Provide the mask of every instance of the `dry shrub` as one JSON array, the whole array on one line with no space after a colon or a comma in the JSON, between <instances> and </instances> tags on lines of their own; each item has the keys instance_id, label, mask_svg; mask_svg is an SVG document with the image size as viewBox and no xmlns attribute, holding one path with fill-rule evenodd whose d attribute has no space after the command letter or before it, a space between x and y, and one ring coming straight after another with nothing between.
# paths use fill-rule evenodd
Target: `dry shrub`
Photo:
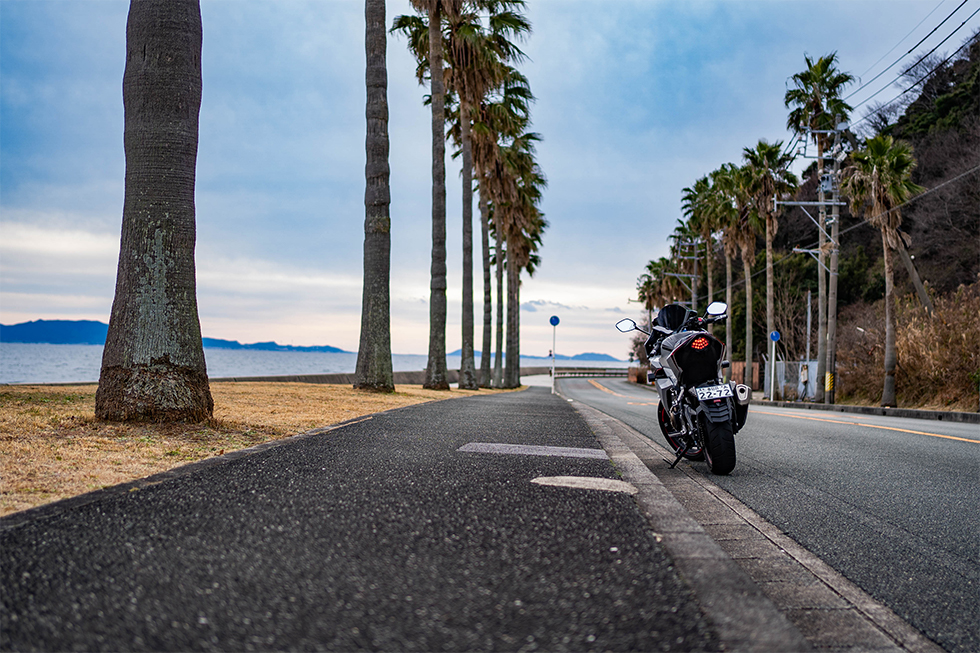
<instances>
[{"instance_id":1,"label":"dry shrub","mask_svg":"<svg viewBox=\"0 0 980 653\"><path fill-rule=\"evenodd\" d=\"M908 407L925 407L952 410L976 411L978 406L978 384L980 380L980 285L962 286L954 293L935 299L935 315L930 318L913 294L896 301L896 345L898 356L896 375L897 400L900 405ZM883 300L871 305L861 303L847 307L841 314L838 329L838 388L840 398L845 401L880 404L883 381L884 333L884 305Z\"/></svg>"}]
</instances>

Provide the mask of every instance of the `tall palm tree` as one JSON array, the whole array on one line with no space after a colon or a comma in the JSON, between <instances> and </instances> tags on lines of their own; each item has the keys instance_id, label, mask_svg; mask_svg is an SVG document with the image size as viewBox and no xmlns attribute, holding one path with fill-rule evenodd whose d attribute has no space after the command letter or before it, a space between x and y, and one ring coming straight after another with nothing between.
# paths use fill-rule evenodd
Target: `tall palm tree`
<instances>
[{"instance_id":1,"label":"tall palm tree","mask_svg":"<svg viewBox=\"0 0 980 653\"><path fill-rule=\"evenodd\" d=\"M360 339L354 387L384 392L394 392L390 337L390 192L386 52L386 25L384 0L365 0L366 99L366 165L364 266Z\"/></svg>"},{"instance_id":2,"label":"tall palm tree","mask_svg":"<svg viewBox=\"0 0 980 653\"><path fill-rule=\"evenodd\" d=\"M503 302L502 298L503 278L503 232L495 229L496 245L494 258L497 262L498 308L498 323L497 353L494 359L494 373L491 372L492 322L491 261L490 233L494 214L494 195L499 196L499 188L494 189L502 168L500 149L501 141L508 141L525 132L530 123L529 105L533 99L527 79L514 68L506 66L500 85L481 101L471 130L474 166L480 187L480 201L484 273L484 312L483 351L481 361L481 386L500 385L502 381Z\"/></svg>"},{"instance_id":3,"label":"tall palm tree","mask_svg":"<svg viewBox=\"0 0 980 653\"><path fill-rule=\"evenodd\" d=\"M765 228L766 256L766 334L772 333L775 329L774 303L773 240L778 228L777 214L774 204L774 199L795 191L798 186L797 177L787 169L795 157L782 151L782 141L771 144L761 139L754 149L744 148L743 153L750 177L750 189L756 209L764 220Z\"/></svg>"},{"instance_id":4,"label":"tall palm tree","mask_svg":"<svg viewBox=\"0 0 980 653\"><path fill-rule=\"evenodd\" d=\"M751 386L753 354L753 301L752 268L755 258L756 237L760 229L760 218L752 200L751 187L751 173L747 166L742 167L726 164L716 179L718 184L727 197L727 201L734 210L730 215L730 220L725 228L727 241L738 248L743 264L746 299L745 371L743 383Z\"/></svg>"},{"instance_id":5,"label":"tall palm tree","mask_svg":"<svg viewBox=\"0 0 980 653\"><path fill-rule=\"evenodd\" d=\"M714 293L713 280L713 233L717 230L716 221L716 214L710 205L712 192L711 181L707 175L698 179L693 186L684 188L682 192L682 212L687 217L690 230L697 233L706 250L705 263L705 268L707 279L707 305L712 302Z\"/></svg>"},{"instance_id":6,"label":"tall palm tree","mask_svg":"<svg viewBox=\"0 0 980 653\"><path fill-rule=\"evenodd\" d=\"M421 17L397 16L391 31L402 31L410 38L409 47L418 61L417 76L422 83L427 70L430 84L432 163L432 242L430 276L429 335L428 359L423 387L430 389L449 390L446 360L446 331L447 309L445 143L445 79L443 67L443 45L442 28L445 17L458 14L463 0L411 0L412 7L424 17L426 27L424 41L420 30L412 30L412 20Z\"/></svg>"},{"instance_id":7,"label":"tall palm tree","mask_svg":"<svg viewBox=\"0 0 980 653\"><path fill-rule=\"evenodd\" d=\"M880 135L866 140L865 148L852 153L852 165L846 170L843 190L850 198L852 209L856 212L862 209L866 220L881 231L885 278L885 339L883 391L881 406L896 406L895 370L898 361L895 340L894 290L892 251L907 246L907 235L900 231L901 219L900 206L911 197L925 190L911 181L911 174L916 164L911 146L906 142L894 140L892 136Z\"/></svg>"},{"instance_id":8,"label":"tall palm tree","mask_svg":"<svg viewBox=\"0 0 980 653\"><path fill-rule=\"evenodd\" d=\"M730 358L734 356L733 345L732 305L733 299L733 275L732 262L738 254L738 242L736 238L738 214L731 189L734 183L731 178L734 168L733 164L725 164L710 174L712 191L708 198L709 211L714 215L714 222L722 232L722 242L726 271L726 297L725 301L729 308L726 324L726 350Z\"/></svg>"},{"instance_id":9,"label":"tall palm tree","mask_svg":"<svg viewBox=\"0 0 980 653\"><path fill-rule=\"evenodd\" d=\"M463 10L447 18L448 69L447 80L449 88L459 99L457 119L450 132L459 145L462 157L463 205L463 256L462 355L459 386L465 389L475 389L479 387L474 361L472 231L473 142L471 131L477 108L493 89L502 85L509 76L509 63L524 60L524 53L510 40L528 33L530 25L525 18L510 8L523 6L523 0L482 0L465 4ZM482 27L478 9L488 11L488 30Z\"/></svg>"},{"instance_id":10,"label":"tall palm tree","mask_svg":"<svg viewBox=\"0 0 980 653\"><path fill-rule=\"evenodd\" d=\"M817 148L818 180L824 177L824 155L829 135L817 132L832 130L836 125L837 117L845 118L853 109L840 97L845 87L854 81L854 76L837 70L837 58L835 52L815 60L804 54L807 69L790 77L794 87L787 90L784 99L785 106L792 109L787 120L787 128L801 137L812 136ZM822 380L826 374L827 358L827 279L824 273L826 244L825 228L826 224L826 210L821 206L819 211L818 250L818 333L817 354L818 362L817 377ZM825 383L817 382L815 401L820 402L824 400ZM821 202L825 201L825 195L821 187L818 197Z\"/></svg>"},{"instance_id":11,"label":"tall palm tree","mask_svg":"<svg viewBox=\"0 0 980 653\"><path fill-rule=\"evenodd\" d=\"M202 343L197 303L194 254L196 235L194 195L202 86L201 67L202 26L199 0L145 0L131 2L127 25L127 55L123 81L125 174L125 194L116 287L96 398L96 416L107 420L200 421L211 417L213 409Z\"/></svg>"},{"instance_id":12,"label":"tall palm tree","mask_svg":"<svg viewBox=\"0 0 980 653\"><path fill-rule=\"evenodd\" d=\"M537 206L547 182L534 157L535 143L541 139L536 133L525 133L516 138L502 150L503 173L500 179L500 197L497 230L503 232L506 241L507 303L507 343L503 387L513 388L520 385L520 349L519 304L520 274L525 268L532 272L533 253L539 248L542 233L548 225Z\"/></svg>"}]
</instances>

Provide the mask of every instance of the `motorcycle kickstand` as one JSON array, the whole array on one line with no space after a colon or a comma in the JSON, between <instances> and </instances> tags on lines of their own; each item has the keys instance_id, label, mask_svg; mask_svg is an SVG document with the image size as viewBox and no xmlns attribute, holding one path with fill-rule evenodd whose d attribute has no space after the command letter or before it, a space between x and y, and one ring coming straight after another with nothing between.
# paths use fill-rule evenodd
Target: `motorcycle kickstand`
<instances>
[{"instance_id":1,"label":"motorcycle kickstand","mask_svg":"<svg viewBox=\"0 0 980 653\"><path fill-rule=\"evenodd\" d=\"M669 465L669 469L674 469L678 463L688 451L689 447L685 445L683 448L678 451L675 460Z\"/></svg>"}]
</instances>

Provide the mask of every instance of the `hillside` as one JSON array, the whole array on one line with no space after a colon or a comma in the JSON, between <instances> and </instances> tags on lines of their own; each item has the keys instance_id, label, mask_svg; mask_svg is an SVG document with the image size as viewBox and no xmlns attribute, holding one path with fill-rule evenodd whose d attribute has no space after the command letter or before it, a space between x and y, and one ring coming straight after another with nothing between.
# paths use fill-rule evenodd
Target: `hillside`
<instances>
[{"instance_id":1,"label":"hillside","mask_svg":"<svg viewBox=\"0 0 980 653\"><path fill-rule=\"evenodd\" d=\"M19 343L105 345L108 325L102 322L85 320L37 320L13 325L0 325L0 342ZM330 353L353 353L331 346L303 346L281 345L275 342L265 342L246 344L237 341L203 337L202 341L205 348L269 351L323 352Z\"/></svg>"}]
</instances>

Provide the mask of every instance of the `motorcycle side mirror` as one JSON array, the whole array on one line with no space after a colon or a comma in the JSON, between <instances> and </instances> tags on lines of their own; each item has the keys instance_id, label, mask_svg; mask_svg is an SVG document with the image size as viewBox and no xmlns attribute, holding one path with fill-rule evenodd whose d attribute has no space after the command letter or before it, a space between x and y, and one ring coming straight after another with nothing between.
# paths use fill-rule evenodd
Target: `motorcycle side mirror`
<instances>
[{"instance_id":1,"label":"motorcycle side mirror","mask_svg":"<svg viewBox=\"0 0 980 653\"><path fill-rule=\"evenodd\" d=\"M616 327L620 332L627 333L637 329L637 326L633 319L627 318L621 320L615 324Z\"/></svg>"},{"instance_id":2,"label":"motorcycle side mirror","mask_svg":"<svg viewBox=\"0 0 980 653\"><path fill-rule=\"evenodd\" d=\"M726 303L722 302L713 302L706 308L706 314L710 316L717 316L724 315L727 311L728 307Z\"/></svg>"}]
</instances>

